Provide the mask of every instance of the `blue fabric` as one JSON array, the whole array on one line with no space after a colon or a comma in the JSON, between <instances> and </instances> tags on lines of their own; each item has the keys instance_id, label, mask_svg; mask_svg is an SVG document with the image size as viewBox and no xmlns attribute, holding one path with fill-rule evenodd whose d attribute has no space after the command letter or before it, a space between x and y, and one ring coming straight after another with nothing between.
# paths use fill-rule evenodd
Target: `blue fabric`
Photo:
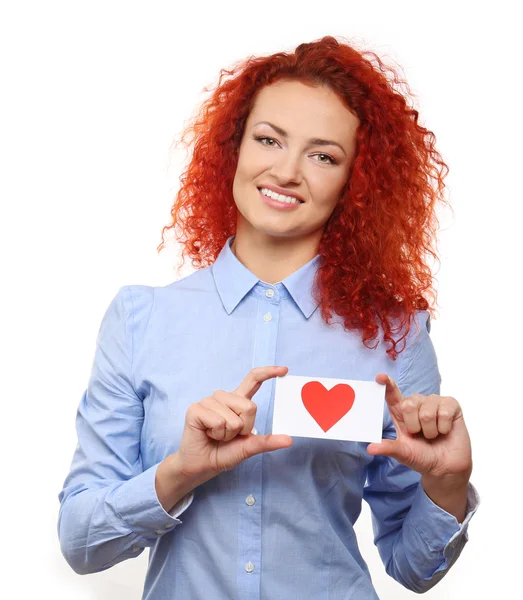
<instances>
[{"instance_id":1,"label":"blue fabric","mask_svg":"<svg viewBox=\"0 0 523 600\"><path fill-rule=\"evenodd\" d=\"M287 365L290 375L370 380L383 371L395 379L404 395L440 393L440 377L435 353L429 335L430 323L427 311L418 312L404 351L395 362L388 358L382 343L373 351L364 347L359 332L344 332L340 317L327 327L312 297L313 279L320 262L320 255L274 286L259 280L232 254L230 237L215 263L165 287L122 286L108 307L100 326L90 380L79 405L76 421L78 441L71 468L60 493L59 534L62 552L74 571L83 574L101 571L150 549L143 598L152 600L191 599L256 599L285 600L315 598L371 600L377 597L365 562L359 552L353 527L365 498L372 511L375 540L388 573L408 588L419 592L430 588L447 572L467 541L467 525L477 506L476 490L470 485L468 513L463 524L431 502L419 484L420 475L389 458L368 456L365 443L295 438L291 448L255 456L195 489L193 499L187 498L178 517L165 512L158 500L154 484L156 469L165 457L177 450L188 406L220 389L233 391L254 366ZM275 379L265 382L253 398L258 407L255 425L260 435L271 431ZM395 438L395 430L385 406L384 437Z\"/></svg>"}]
</instances>

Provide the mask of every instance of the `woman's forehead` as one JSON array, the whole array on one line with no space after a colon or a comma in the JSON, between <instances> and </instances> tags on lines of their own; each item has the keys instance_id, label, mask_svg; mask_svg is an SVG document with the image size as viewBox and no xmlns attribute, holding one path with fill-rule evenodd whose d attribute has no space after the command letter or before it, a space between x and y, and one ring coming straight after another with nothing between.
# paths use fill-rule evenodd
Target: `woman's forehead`
<instances>
[{"instance_id":1,"label":"woman's forehead","mask_svg":"<svg viewBox=\"0 0 523 600\"><path fill-rule=\"evenodd\" d=\"M335 92L326 86L306 84L299 81L279 81L263 88L259 91L252 109L247 120L247 126L251 128L257 126L271 127L280 133L284 132L290 136L332 139L345 138L354 133L359 124L359 120L342 101Z\"/></svg>"}]
</instances>

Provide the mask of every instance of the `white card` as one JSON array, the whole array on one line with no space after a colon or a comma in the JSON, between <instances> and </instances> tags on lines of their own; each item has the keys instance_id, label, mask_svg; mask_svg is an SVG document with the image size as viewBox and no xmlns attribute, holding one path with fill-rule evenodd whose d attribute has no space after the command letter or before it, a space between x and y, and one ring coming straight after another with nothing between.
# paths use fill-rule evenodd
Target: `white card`
<instances>
[{"instance_id":1,"label":"white card","mask_svg":"<svg viewBox=\"0 0 523 600\"><path fill-rule=\"evenodd\" d=\"M272 434L287 434L291 436L366 442L382 442L383 415L385 398L385 386L373 381L366 381L284 375L276 378Z\"/></svg>"}]
</instances>

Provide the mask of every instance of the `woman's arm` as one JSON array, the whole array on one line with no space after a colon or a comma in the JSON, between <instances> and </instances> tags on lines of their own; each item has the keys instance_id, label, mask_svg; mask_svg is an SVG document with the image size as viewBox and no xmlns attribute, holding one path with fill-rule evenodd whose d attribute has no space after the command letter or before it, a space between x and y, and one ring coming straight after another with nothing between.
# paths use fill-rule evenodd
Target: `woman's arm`
<instances>
[{"instance_id":1,"label":"woman's arm","mask_svg":"<svg viewBox=\"0 0 523 600\"><path fill-rule=\"evenodd\" d=\"M434 586L446 573L459 556L467 540L468 524L477 507L478 501L477 493L468 481L470 474L470 443L467 435L456 435L451 431L445 439L443 435L432 440L426 439L421 431L416 438L403 431L410 416L402 423L398 419L399 406L395 405L388 386L387 420L383 435L385 440L395 440L369 446L369 452L375 455L368 468L366 485L364 496L372 510L375 541L388 573L407 588L421 593ZM418 313L419 336L415 330L410 336L407 348L400 356L398 368L398 387L404 397L420 393L413 403L422 402L430 395L430 403L440 401L440 377L435 353L429 335L428 312ZM420 450L430 450L431 455L438 456L437 446L451 441L454 449L452 453L456 474L449 477L443 470L436 477L433 471L425 473L427 453ZM398 443L396 429L390 413L402 427L402 437L414 444ZM454 399L446 398L448 405L457 404ZM458 422L457 429L464 428L463 422Z\"/></svg>"},{"instance_id":2,"label":"woman's arm","mask_svg":"<svg viewBox=\"0 0 523 600\"><path fill-rule=\"evenodd\" d=\"M78 442L69 473L59 496L60 504L58 531L62 553L76 573L85 574L104 570L123 560L137 556L181 522L176 515L191 502L181 503L172 514L165 510L158 498L155 483L159 463L144 471L141 460L140 441L144 413L142 401L134 389L132 377L132 346L140 340L147 323L152 306L154 289L144 286L122 287L110 304L104 316L98 336L95 356L89 381L78 408L76 423Z\"/></svg>"}]
</instances>

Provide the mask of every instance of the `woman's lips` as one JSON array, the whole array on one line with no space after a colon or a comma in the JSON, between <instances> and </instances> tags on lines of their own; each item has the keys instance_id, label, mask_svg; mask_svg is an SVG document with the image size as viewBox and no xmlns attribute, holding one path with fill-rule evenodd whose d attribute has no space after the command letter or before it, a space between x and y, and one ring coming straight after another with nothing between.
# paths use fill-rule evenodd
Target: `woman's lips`
<instances>
[{"instance_id":1,"label":"woman's lips","mask_svg":"<svg viewBox=\"0 0 523 600\"><path fill-rule=\"evenodd\" d=\"M259 188L259 192L263 200L268 206L284 211L294 210L298 208L301 203L288 203L280 202L269 197L264 195Z\"/></svg>"}]
</instances>

